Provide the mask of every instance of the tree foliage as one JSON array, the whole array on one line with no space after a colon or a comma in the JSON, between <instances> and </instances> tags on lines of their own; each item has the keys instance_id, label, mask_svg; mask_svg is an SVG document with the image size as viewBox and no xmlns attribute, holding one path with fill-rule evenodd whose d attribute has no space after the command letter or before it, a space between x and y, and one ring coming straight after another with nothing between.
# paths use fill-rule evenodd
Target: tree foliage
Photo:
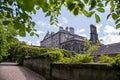
<instances>
[{"instance_id":1,"label":"tree foliage","mask_svg":"<svg viewBox=\"0 0 120 80\"><path fill-rule=\"evenodd\" d=\"M57 17L61 14L61 10L62 6L65 6L69 11L75 15L83 14L84 15L89 18L90 17L94 15L97 23L101 22L100 21L100 18L98 14L97 14L98 12L103 13L105 12L105 7L108 5L110 5L110 12L107 17L107 19L111 17L112 17L115 22L117 30L119 27L120 29L120 0L29 0L1 0L0 3L0 24L4 25L8 25L11 24L16 30L20 36L25 36L27 31L31 36L34 35L34 34L38 36L39 35L35 34L36 31L35 27L34 29L35 24L32 20L32 16L31 18L30 14L36 14L36 11L40 9L45 13L45 16L49 16L50 18L50 24L56 24L57 26L58 21ZM87 6L88 8L85 7Z\"/></svg>"},{"instance_id":2,"label":"tree foliage","mask_svg":"<svg viewBox=\"0 0 120 80\"><path fill-rule=\"evenodd\" d=\"M2 58L9 55L9 54L8 50L12 47L10 46L19 40L16 38L17 32L16 34L15 30L10 27L5 28L7 27L6 26L0 25L0 60L2 60Z\"/></svg>"}]
</instances>

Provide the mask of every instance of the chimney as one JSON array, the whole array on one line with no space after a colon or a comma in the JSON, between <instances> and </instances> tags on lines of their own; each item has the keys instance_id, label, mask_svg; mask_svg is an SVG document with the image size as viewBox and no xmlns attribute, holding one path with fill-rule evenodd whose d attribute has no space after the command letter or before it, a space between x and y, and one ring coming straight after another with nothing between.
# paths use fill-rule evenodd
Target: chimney
<instances>
[{"instance_id":1,"label":"chimney","mask_svg":"<svg viewBox=\"0 0 120 80\"><path fill-rule=\"evenodd\" d=\"M65 30L66 30L67 33L68 31L68 27L67 26Z\"/></svg>"},{"instance_id":2,"label":"chimney","mask_svg":"<svg viewBox=\"0 0 120 80\"><path fill-rule=\"evenodd\" d=\"M95 25L91 24L90 27L90 32L91 30L90 35L90 40L92 44L93 45L97 43L99 41L98 38L97 30Z\"/></svg>"},{"instance_id":3,"label":"chimney","mask_svg":"<svg viewBox=\"0 0 120 80\"><path fill-rule=\"evenodd\" d=\"M63 31L63 27L61 25L59 28L59 31Z\"/></svg>"},{"instance_id":4,"label":"chimney","mask_svg":"<svg viewBox=\"0 0 120 80\"><path fill-rule=\"evenodd\" d=\"M68 28L70 29L70 33L73 34L74 34L74 28L72 27Z\"/></svg>"}]
</instances>

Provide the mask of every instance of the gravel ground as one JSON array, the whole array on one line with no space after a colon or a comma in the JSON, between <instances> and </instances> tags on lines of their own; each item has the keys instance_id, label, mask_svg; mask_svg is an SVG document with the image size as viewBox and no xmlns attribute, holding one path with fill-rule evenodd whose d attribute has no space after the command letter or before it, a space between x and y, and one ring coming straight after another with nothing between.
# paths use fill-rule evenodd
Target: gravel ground
<instances>
[{"instance_id":1,"label":"gravel ground","mask_svg":"<svg viewBox=\"0 0 120 80\"><path fill-rule=\"evenodd\" d=\"M17 66L17 64L15 63L9 63L5 62L7 63L0 63L0 80L45 80L45 78L44 78L38 74L25 67L21 66Z\"/></svg>"}]
</instances>

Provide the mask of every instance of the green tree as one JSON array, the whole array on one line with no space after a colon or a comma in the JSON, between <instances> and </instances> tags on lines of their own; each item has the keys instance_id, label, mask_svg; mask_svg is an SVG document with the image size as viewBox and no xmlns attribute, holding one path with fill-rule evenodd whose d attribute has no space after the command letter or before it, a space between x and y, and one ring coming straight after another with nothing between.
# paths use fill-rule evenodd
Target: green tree
<instances>
[{"instance_id":1,"label":"green tree","mask_svg":"<svg viewBox=\"0 0 120 80\"><path fill-rule=\"evenodd\" d=\"M11 44L12 45L19 40L16 38L16 34L14 30L15 29L8 29L9 28L11 27L8 27L7 26L7 30L5 25L3 28L3 25L0 25L0 60L4 59L2 58L8 56L9 54L8 50L11 48Z\"/></svg>"},{"instance_id":2,"label":"green tree","mask_svg":"<svg viewBox=\"0 0 120 80\"><path fill-rule=\"evenodd\" d=\"M92 45L90 41L87 39L86 38L84 44L83 53L85 53L90 54L95 51L100 47L101 43L99 42L95 43L97 44Z\"/></svg>"},{"instance_id":3,"label":"green tree","mask_svg":"<svg viewBox=\"0 0 120 80\"><path fill-rule=\"evenodd\" d=\"M116 26L116 28L120 28L120 0L29 0L1 0L0 3L0 24L6 25L11 24L16 30L20 36L25 36L27 31L31 36L35 34L35 35L39 36L33 32L36 32L36 28L35 30L34 27L35 23L33 22L31 16L29 15L33 13L36 14L36 10L42 9L45 14L47 14L44 16L50 16L50 24L56 24L56 26L58 22L57 18L61 13L61 7L64 6L71 12L75 15L83 14L84 15L89 18L90 17L94 15L96 19L97 24L98 23L100 22L100 18L98 14L97 14L98 12L103 13L105 12L105 6L110 5L110 12L107 17L107 20L110 17L112 17L115 22ZM87 6L88 8L85 7Z\"/></svg>"}]
</instances>

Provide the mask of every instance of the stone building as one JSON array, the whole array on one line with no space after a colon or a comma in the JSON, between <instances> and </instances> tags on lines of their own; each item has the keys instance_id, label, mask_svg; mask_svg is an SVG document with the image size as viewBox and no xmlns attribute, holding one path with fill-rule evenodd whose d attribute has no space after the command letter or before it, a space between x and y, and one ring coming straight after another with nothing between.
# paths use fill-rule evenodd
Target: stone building
<instances>
[{"instance_id":1,"label":"stone building","mask_svg":"<svg viewBox=\"0 0 120 80\"><path fill-rule=\"evenodd\" d=\"M64 49L71 50L75 51L79 53L82 53L84 46L83 46L85 39L85 37L81 36L78 35L74 33L74 28L72 27L67 27L64 29L63 27L59 27L59 31L55 33L53 32L49 33L51 32L47 32L44 38L40 43L41 43L41 47L49 47L60 48ZM95 44L98 40L98 35L96 29L97 28L93 25L90 25L91 33L90 32L91 36L90 40L92 44Z\"/></svg>"}]
</instances>

